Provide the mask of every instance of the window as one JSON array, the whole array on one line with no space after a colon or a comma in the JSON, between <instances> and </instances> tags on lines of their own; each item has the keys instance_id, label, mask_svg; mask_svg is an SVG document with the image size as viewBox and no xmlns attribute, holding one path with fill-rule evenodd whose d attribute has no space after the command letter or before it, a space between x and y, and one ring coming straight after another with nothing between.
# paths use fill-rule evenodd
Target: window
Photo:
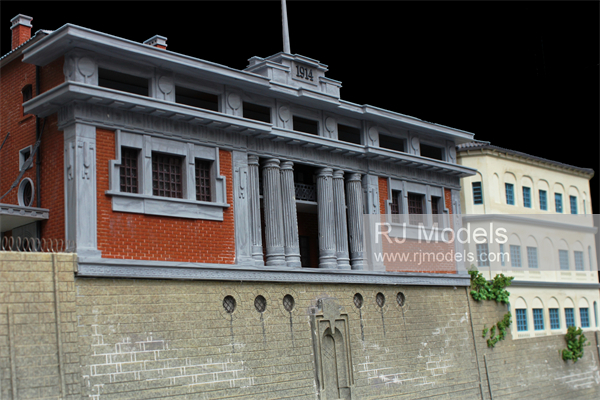
<instances>
[{"instance_id":1,"label":"window","mask_svg":"<svg viewBox=\"0 0 600 400\"><path fill-rule=\"evenodd\" d=\"M597 303L598 302L594 301L593 306L594 310L595 326L596 327L598 327L598 314Z\"/></svg>"},{"instance_id":2,"label":"window","mask_svg":"<svg viewBox=\"0 0 600 400\"><path fill-rule=\"evenodd\" d=\"M483 204L482 187L482 183L480 182L474 182L472 183L473 197L473 201L475 205Z\"/></svg>"},{"instance_id":3,"label":"window","mask_svg":"<svg viewBox=\"0 0 600 400\"><path fill-rule=\"evenodd\" d=\"M123 147L121 151L120 181L120 191L130 193L138 193L138 155L139 151L136 149Z\"/></svg>"},{"instance_id":4,"label":"window","mask_svg":"<svg viewBox=\"0 0 600 400\"><path fill-rule=\"evenodd\" d=\"M557 213L562 213L562 194L558 193L555 193L555 209Z\"/></svg>"},{"instance_id":5,"label":"window","mask_svg":"<svg viewBox=\"0 0 600 400\"><path fill-rule=\"evenodd\" d=\"M535 247L527 247L528 265L529 268L538 268L537 248Z\"/></svg>"},{"instance_id":6,"label":"window","mask_svg":"<svg viewBox=\"0 0 600 400\"><path fill-rule=\"evenodd\" d=\"M560 329L559 309L557 308L550 308L549 311L550 322L550 326L551 330Z\"/></svg>"},{"instance_id":7,"label":"window","mask_svg":"<svg viewBox=\"0 0 600 400\"><path fill-rule=\"evenodd\" d=\"M204 201L211 202L211 166L212 162L204 160L196 159L195 162L196 200L200 201Z\"/></svg>"},{"instance_id":8,"label":"window","mask_svg":"<svg viewBox=\"0 0 600 400\"><path fill-rule=\"evenodd\" d=\"M527 323L527 316L526 309L516 309L517 332L518 331L526 331L528 330Z\"/></svg>"},{"instance_id":9,"label":"window","mask_svg":"<svg viewBox=\"0 0 600 400\"><path fill-rule=\"evenodd\" d=\"M586 306L585 308L580 308L580 317L581 327L584 328L588 328L590 327L589 316L589 310Z\"/></svg>"},{"instance_id":10,"label":"window","mask_svg":"<svg viewBox=\"0 0 600 400\"><path fill-rule=\"evenodd\" d=\"M540 208L542 210L547 210L547 192L544 190L539 190L539 194Z\"/></svg>"},{"instance_id":11,"label":"window","mask_svg":"<svg viewBox=\"0 0 600 400\"><path fill-rule=\"evenodd\" d=\"M571 214L576 214L578 213L577 208L577 197L575 196L570 196L570 206Z\"/></svg>"},{"instance_id":12,"label":"window","mask_svg":"<svg viewBox=\"0 0 600 400\"><path fill-rule=\"evenodd\" d=\"M27 169L31 168L33 164L33 162L26 164L27 160L31 157L32 147L33 146L28 146L25 148L20 150L19 153L19 170L21 171L26 168Z\"/></svg>"},{"instance_id":13,"label":"window","mask_svg":"<svg viewBox=\"0 0 600 400\"><path fill-rule=\"evenodd\" d=\"M560 269L563 270L569 270L569 262L568 251L566 250L559 250L559 261Z\"/></svg>"},{"instance_id":14,"label":"window","mask_svg":"<svg viewBox=\"0 0 600 400\"><path fill-rule=\"evenodd\" d=\"M176 86L175 91L175 101L178 103L188 105L194 107L215 111L219 111L218 95L203 92L187 88Z\"/></svg>"},{"instance_id":15,"label":"window","mask_svg":"<svg viewBox=\"0 0 600 400\"><path fill-rule=\"evenodd\" d=\"M392 191L392 201L390 205L390 210L391 214L400 214L401 212L401 191L393 190Z\"/></svg>"},{"instance_id":16,"label":"window","mask_svg":"<svg viewBox=\"0 0 600 400\"><path fill-rule=\"evenodd\" d=\"M421 156L434 159L440 160L444 161L443 152L443 148L442 148L421 143L420 146L420 152Z\"/></svg>"},{"instance_id":17,"label":"window","mask_svg":"<svg viewBox=\"0 0 600 400\"><path fill-rule=\"evenodd\" d=\"M315 135L319 134L318 126L318 122L316 121L296 116L293 116L293 130L307 133Z\"/></svg>"},{"instance_id":18,"label":"window","mask_svg":"<svg viewBox=\"0 0 600 400\"><path fill-rule=\"evenodd\" d=\"M524 207L531 208L531 189L528 187L523 187L523 203Z\"/></svg>"},{"instance_id":19,"label":"window","mask_svg":"<svg viewBox=\"0 0 600 400\"><path fill-rule=\"evenodd\" d=\"M539 308L535 309L533 309L533 315L534 329L539 331L540 330L544 330L544 326L543 309Z\"/></svg>"},{"instance_id":20,"label":"window","mask_svg":"<svg viewBox=\"0 0 600 400\"><path fill-rule=\"evenodd\" d=\"M252 119L268 123L272 122L271 121L271 108L267 107L245 102L243 102L243 117L245 118Z\"/></svg>"},{"instance_id":21,"label":"window","mask_svg":"<svg viewBox=\"0 0 600 400\"><path fill-rule=\"evenodd\" d=\"M482 244L477 244L476 246L478 267L482 267L489 266L489 250L487 242Z\"/></svg>"},{"instance_id":22,"label":"window","mask_svg":"<svg viewBox=\"0 0 600 400\"><path fill-rule=\"evenodd\" d=\"M575 270L578 271L584 271L584 267L583 252L581 251L574 251Z\"/></svg>"},{"instance_id":23,"label":"window","mask_svg":"<svg viewBox=\"0 0 600 400\"><path fill-rule=\"evenodd\" d=\"M514 185L509 183L507 183L505 184L506 196L506 201L508 205L514 205Z\"/></svg>"},{"instance_id":24,"label":"window","mask_svg":"<svg viewBox=\"0 0 600 400\"><path fill-rule=\"evenodd\" d=\"M22 88L23 102L24 103L32 99L33 96L32 91L32 85L30 84L27 85ZM24 110L23 108L22 113L24 115L25 115Z\"/></svg>"},{"instance_id":25,"label":"window","mask_svg":"<svg viewBox=\"0 0 600 400\"><path fill-rule=\"evenodd\" d=\"M504 267L505 266L506 254L504 250L504 244L499 244L499 248L501 265L502 266Z\"/></svg>"},{"instance_id":26,"label":"window","mask_svg":"<svg viewBox=\"0 0 600 400\"><path fill-rule=\"evenodd\" d=\"M381 134L379 136L379 146L383 148L403 152L405 152L405 140L403 139L390 136Z\"/></svg>"},{"instance_id":27,"label":"window","mask_svg":"<svg viewBox=\"0 0 600 400\"><path fill-rule=\"evenodd\" d=\"M344 125L338 124L338 140L361 145L361 134L360 129Z\"/></svg>"},{"instance_id":28,"label":"window","mask_svg":"<svg viewBox=\"0 0 600 400\"><path fill-rule=\"evenodd\" d=\"M183 157L153 152L152 155L152 171L153 195L158 196L177 198L183 198L182 169L182 165Z\"/></svg>"},{"instance_id":29,"label":"window","mask_svg":"<svg viewBox=\"0 0 600 400\"><path fill-rule=\"evenodd\" d=\"M566 308L564 309L565 313L565 323L566 321L567 328L571 326L575 326L574 315L574 309L572 308Z\"/></svg>"},{"instance_id":30,"label":"window","mask_svg":"<svg viewBox=\"0 0 600 400\"><path fill-rule=\"evenodd\" d=\"M132 93L145 96L149 96L149 88L148 79L132 75L127 74L105 69L99 68L98 71L98 85L103 87Z\"/></svg>"},{"instance_id":31,"label":"window","mask_svg":"<svg viewBox=\"0 0 600 400\"><path fill-rule=\"evenodd\" d=\"M409 224L414 225L423 224L423 216L424 212L423 207L424 195L420 194L412 193L408 193Z\"/></svg>"},{"instance_id":32,"label":"window","mask_svg":"<svg viewBox=\"0 0 600 400\"><path fill-rule=\"evenodd\" d=\"M439 216L442 212L441 207L442 204L441 197L433 196L431 196L431 204L432 222L435 224L440 222L439 220Z\"/></svg>"},{"instance_id":33,"label":"window","mask_svg":"<svg viewBox=\"0 0 600 400\"><path fill-rule=\"evenodd\" d=\"M512 268L513 267L521 268L521 261L520 246L514 245L510 245L510 256Z\"/></svg>"}]
</instances>

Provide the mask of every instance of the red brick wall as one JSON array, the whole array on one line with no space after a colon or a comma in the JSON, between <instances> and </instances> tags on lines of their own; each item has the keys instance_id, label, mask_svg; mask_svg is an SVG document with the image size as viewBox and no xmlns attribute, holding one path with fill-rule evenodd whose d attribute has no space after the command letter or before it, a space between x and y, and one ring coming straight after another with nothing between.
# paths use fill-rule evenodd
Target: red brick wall
<instances>
[{"instance_id":1,"label":"red brick wall","mask_svg":"<svg viewBox=\"0 0 600 400\"><path fill-rule=\"evenodd\" d=\"M96 160L97 182L97 199L98 249L102 252L102 256L108 258L192 262L233 264L235 256L232 179L232 163L231 152L222 150L219 152L220 162L220 174L226 176L227 188L227 201L231 206L224 210L224 221L195 220L184 218L165 217L112 211L111 198L105 194L109 187L108 177L109 161L115 159L115 132L98 128L96 139L97 155Z\"/></svg>"},{"instance_id":2,"label":"red brick wall","mask_svg":"<svg viewBox=\"0 0 600 400\"><path fill-rule=\"evenodd\" d=\"M47 118L39 151L41 163L40 170L41 207L49 209L49 220L42 223L42 237L52 239L65 239L65 214L64 195L65 191L64 182L64 143L63 132L57 129L57 115L53 114Z\"/></svg>"},{"instance_id":3,"label":"red brick wall","mask_svg":"<svg viewBox=\"0 0 600 400\"><path fill-rule=\"evenodd\" d=\"M456 273L454 258L454 246L443 242L435 243L435 241L430 242L406 239L402 243L398 243L392 238L388 242L387 235L383 235L383 241L382 252L384 257L383 261L387 271L402 272L447 273ZM379 190L380 214L385 214L385 204L388 199L388 179L380 176L378 180ZM444 192L446 207L451 208L451 191L445 188ZM398 241L403 241L399 237ZM427 234L431 233L427 230Z\"/></svg>"},{"instance_id":4,"label":"red brick wall","mask_svg":"<svg viewBox=\"0 0 600 400\"><path fill-rule=\"evenodd\" d=\"M449 211L449 215L453 213L452 208L452 193L450 189L446 189L446 187L444 190L445 206Z\"/></svg>"}]
</instances>

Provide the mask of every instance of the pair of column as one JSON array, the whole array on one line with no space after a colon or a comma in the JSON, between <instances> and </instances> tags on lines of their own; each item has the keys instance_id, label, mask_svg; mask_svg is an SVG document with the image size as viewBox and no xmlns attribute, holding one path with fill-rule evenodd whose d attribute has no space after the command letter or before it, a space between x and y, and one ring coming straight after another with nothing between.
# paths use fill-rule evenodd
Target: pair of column
<instances>
[{"instance_id":1,"label":"pair of column","mask_svg":"<svg viewBox=\"0 0 600 400\"><path fill-rule=\"evenodd\" d=\"M278 158L267 159L263 166L263 192L265 227L266 266L284 266L295 268L301 267L293 171L293 163L289 161L281 162ZM263 265L263 254L261 228L259 189L259 157L251 154L248 159L249 171L251 232L252 238L252 257L257 265Z\"/></svg>"},{"instance_id":2,"label":"pair of column","mask_svg":"<svg viewBox=\"0 0 600 400\"><path fill-rule=\"evenodd\" d=\"M340 170L334 170L330 168L320 168L317 173L318 218L319 240L319 267L333 269L350 269L363 270L365 265L363 241L363 223L362 219L363 205L361 174L349 174L345 194L344 187L344 172ZM348 200L348 220L346 216L346 196Z\"/></svg>"}]
</instances>

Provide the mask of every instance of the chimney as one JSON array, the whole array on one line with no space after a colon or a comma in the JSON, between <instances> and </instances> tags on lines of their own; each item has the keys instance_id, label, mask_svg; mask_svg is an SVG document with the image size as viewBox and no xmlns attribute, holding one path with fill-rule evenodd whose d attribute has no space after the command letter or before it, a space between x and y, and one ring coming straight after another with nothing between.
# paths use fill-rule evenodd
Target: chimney
<instances>
[{"instance_id":1,"label":"chimney","mask_svg":"<svg viewBox=\"0 0 600 400\"><path fill-rule=\"evenodd\" d=\"M157 35L156 35L151 38L143 42L143 43L148 45L151 46L163 49L167 49L167 43L166 45L167 38L163 36Z\"/></svg>"},{"instance_id":2,"label":"chimney","mask_svg":"<svg viewBox=\"0 0 600 400\"><path fill-rule=\"evenodd\" d=\"M30 39L31 35L31 31L32 25L31 26L32 17L27 16L22 14L20 14L11 19L12 27L11 25L12 35L12 43L11 50L13 50L21 45L25 42Z\"/></svg>"}]
</instances>

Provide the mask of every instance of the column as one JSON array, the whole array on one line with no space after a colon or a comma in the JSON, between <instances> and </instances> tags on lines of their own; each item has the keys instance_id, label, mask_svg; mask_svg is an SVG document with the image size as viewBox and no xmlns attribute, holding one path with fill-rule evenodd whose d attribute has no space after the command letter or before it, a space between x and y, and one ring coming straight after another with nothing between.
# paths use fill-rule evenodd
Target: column
<instances>
[{"instance_id":1,"label":"column","mask_svg":"<svg viewBox=\"0 0 600 400\"><path fill-rule=\"evenodd\" d=\"M366 264L364 252L363 208L363 195L361 174L353 173L348 176L346 189L347 191L348 213L349 248L351 265L353 270L362 270L366 269Z\"/></svg>"},{"instance_id":2,"label":"column","mask_svg":"<svg viewBox=\"0 0 600 400\"><path fill-rule=\"evenodd\" d=\"M286 266L286 262L284 249L283 224L283 216L281 194L280 160L276 159L267 159L263 166L263 195L265 224L266 266Z\"/></svg>"},{"instance_id":3,"label":"column","mask_svg":"<svg viewBox=\"0 0 600 400\"><path fill-rule=\"evenodd\" d=\"M250 218L248 187L249 178L248 177L248 157L246 152L238 151L232 151L232 158L234 170L233 183L233 192L235 231L236 261L236 265L255 265L251 255L251 245Z\"/></svg>"},{"instance_id":4,"label":"column","mask_svg":"<svg viewBox=\"0 0 600 400\"><path fill-rule=\"evenodd\" d=\"M262 239L260 208L259 181L259 157L255 155L248 155L248 175L249 209L251 245L251 256L256 266L264 266Z\"/></svg>"},{"instance_id":5,"label":"column","mask_svg":"<svg viewBox=\"0 0 600 400\"><path fill-rule=\"evenodd\" d=\"M346 203L344 185L344 172L341 170L335 170L333 173L333 194L334 206L335 224L336 246L337 253L336 253L338 269L352 269L349 262L348 241L348 235L346 211Z\"/></svg>"},{"instance_id":6,"label":"column","mask_svg":"<svg viewBox=\"0 0 600 400\"><path fill-rule=\"evenodd\" d=\"M333 189L332 174L333 170L330 168L320 168L317 173L317 189L318 211L319 261L319 268L337 268L337 262L335 236L335 221L333 199Z\"/></svg>"},{"instance_id":7,"label":"column","mask_svg":"<svg viewBox=\"0 0 600 400\"><path fill-rule=\"evenodd\" d=\"M285 243L285 258L288 267L297 268L301 268L301 264L299 243L297 217L293 171L293 163L289 161L285 161L281 163L281 188L283 215L284 243Z\"/></svg>"}]
</instances>

